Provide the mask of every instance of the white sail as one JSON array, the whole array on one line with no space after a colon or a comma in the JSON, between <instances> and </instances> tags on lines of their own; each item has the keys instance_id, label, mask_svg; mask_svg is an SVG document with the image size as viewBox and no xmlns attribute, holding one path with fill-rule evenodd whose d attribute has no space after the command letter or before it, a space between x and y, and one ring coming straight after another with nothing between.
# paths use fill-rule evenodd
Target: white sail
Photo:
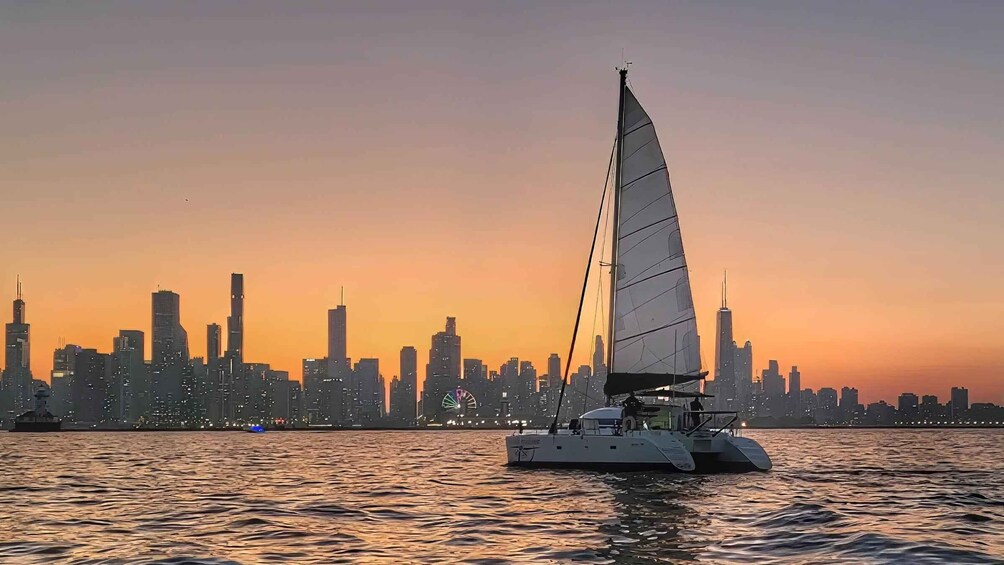
<instances>
[{"instance_id":1,"label":"white sail","mask_svg":"<svg viewBox=\"0 0 1004 565\"><path fill-rule=\"evenodd\" d=\"M620 171L620 192L616 295L613 345L614 349L613 378L630 379L632 375L682 375L680 383L697 377L701 370L700 353L695 314L681 232L666 163L652 121L629 89L625 88L622 164ZM651 379L640 379L639 386L650 386ZM621 388L637 390L635 386L625 383Z\"/></svg>"}]
</instances>

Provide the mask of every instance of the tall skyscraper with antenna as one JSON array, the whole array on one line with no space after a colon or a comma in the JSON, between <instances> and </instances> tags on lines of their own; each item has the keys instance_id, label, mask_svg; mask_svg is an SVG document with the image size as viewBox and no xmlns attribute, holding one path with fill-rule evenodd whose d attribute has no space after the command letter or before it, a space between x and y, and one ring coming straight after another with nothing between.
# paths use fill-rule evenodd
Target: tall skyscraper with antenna
<instances>
[{"instance_id":1,"label":"tall skyscraper with antenna","mask_svg":"<svg viewBox=\"0 0 1004 565\"><path fill-rule=\"evenodd\" d=\"M714 403L716 408L720 410L731 410L736 408L737 389L736 384L732 314L727 305L727 272L722 287L722 304L717 313L716 343L714 379L717 396Z\"/></svg>"},{"instance_id":2,"label":"tall skyscraper with antenna","mask_svg":"<svg viewBox=\"0 0 1004 565\"><path fill-rule=\"evenodd\" d=\"M30 366L30 325L26 323L25 310L25 303L23 299L21 283L18 276L16 284L16 297L13 303L13 322L6 324L5 339L5 366L0 383L0 406L5 416L20 413L33 407L32 376Z\"/></svg>"}]
</instances>

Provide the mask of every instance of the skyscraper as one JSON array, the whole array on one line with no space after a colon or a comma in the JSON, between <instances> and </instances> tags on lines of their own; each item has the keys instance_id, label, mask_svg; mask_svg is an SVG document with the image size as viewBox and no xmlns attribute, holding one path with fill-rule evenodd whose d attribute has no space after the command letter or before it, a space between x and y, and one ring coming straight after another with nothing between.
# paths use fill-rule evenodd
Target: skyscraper
<instances>
[{"instance_id":1,"label":"skyscraper","mask_svg":"<svg viewBox=\"0 0 1004 565\"><path fill-rule=\"evenodd\" d=\"M221 361L222 345L222 329L220 325L214 323L207 325L207 345L206 364L208 396L207 403L207 416L210 422L220 424L226 420L223 407L229 396L229 391L225 390L228 381L225 377L224 365Z\"/></svg>"},{"instance_id":2,"label":"skyscraper","mask_svg":"<svg viewBox=\"0 0 1004 565\"><path fill-rule=\"evenodd\" d=\"M231 308L231 313L227 320L228 330L227 353L233 353L238 363L243 362L244 354L243 343L244 345L244 281L243 274L235 273L231 273L231 288L230 292Z\"/></svg>"},{"instance_id":3,"label":"skyscraper","mask_svg":"<svg viewBox=\"0 0 1004 565\"><path fill-rule=\"evenodd\" d=\"M563 372L559 355L556 353L551 353L548 359L548 366L549 388L560 388L563 378Z\"/></svg>"},{"instance_id":4,"label":"skyscraper","mask_svg":"<svg viewBox=\"0 0 1004 565\"><path fill-rule=\"evenodd\" d=\"M382 416L382 412L384 391L381 383L379 367L379 360L374 358L362 358L356 362L353 372L351 396L355 400L350 418L353 423L368 425L376 424Z\"/></svg>"},{"instance_id":5,"label":"skyscraper","mask_svg":"<svg viewBox=\"0 0 1004 565\"><path fill-rule=\"evenodd\" d=\"M789 376L788 383L788 402L790 415L796 417L802 416L800 376L797 366L792 366Z\"/></svg>"},{"instance_id":6,"label":"skyscraper","mask_svg":"<svg viewBox=\"0 0 1004 565\"><path fill-rule=\"evenodd\" d=\"M207 325L207 362L214 362L219 360L222 352L222 347L221 334L222 330L220 325L214 323Z\"/></svg>"},{"instance_id":7,"label":"skyscraper","mask_svg":"<svg viewBox=\"0 0 1004 565\"><path fill-rule=\"evenodd\" d=\"M487 372L484 364L481 359L463 359L463 381L462 386L474 396L478 405L478 411L481 411L483 404L488 398L488 389Z\"/></svg>"},{"instance_id":8,"label":"skyscraper","mask_svg":"<svg viewBox=\"0 0 1004 565\"><path fill-rule=\"evenodd\" d=\"M347 355L347 313L345 304L340 304L334 309L328 309L327 376L327 389L323 393L329 396L327 403L330 412L324 415L330 421L336 423L343 423L348 419L350 405L356 401L347 394L351 370Z\"/></svg>"},{"instance_id":9,"label":"skyscraper","mask_svg":"<svg viewBox=\"0 0 1004 565\"><path fill-rule=\"evenodd\" d=\"M785 415L785 400L786 396L785 385L785 380L779 371L779 365L777 360L769 360L769 367L762 372L762 379L764 398L765 415L779 417Z\"/></svg>"},{"instance_id":10,"label":"skyscraper","mask_svg":"<svg viewBox=\"0 0 1004 565\"><path fill-rule=\"evenodd\" d=\"M180 322L180 296L174 292L163 290L152 294L152 343L151 376L152 401L151 416L155 423L174 424L180 421L182 397L182 381L189 366L189 354L187 334Z\"/></svg>"},{"instance_id":11,"label":"skyscraper","mask_svg":"<svg viewBox=\"0 0 1004 565\"><path fill-rule=\"evenodd\" d=\"M851 423L860 412L859 405L859 400L858 389L851 387L842 387L841 390L838 412L840 421L847 423Z\"/></svg>"},{"instance_id":12,"label":"skyscraper","mask_svg":"<svg viewBox=\"0 0 1004 565\"><path fill-rule=\"evenodd\" d=\"M412 346L403 346L400 353L400 385L401 389L399 393L401 400L400 416L404 421L406 425L413 425L417 416L417 349Z\"/></svg>"},{"instance_id":13,"label":"skyscraper","mask_svg":"<svg viewBox=\"0 0 1004 565\"><path fill-rule=\"evenodd\" d=\"M949 411L950 409L950 415L953 419L963 417L969 408L969 400L968 389L964 387L952 387L951 390Z\"/></svg>"},{"instance_id":14,"label":"skyscraper","mask_svg":"<svg viewBox=\"0 0 1004 565\"><path fill-rule=\"evenodd\" d=\"M900 395L898 399L898 414L901 421L913 421L919 416L919 399L917 395L909 392L905 392Z\"/></svg>"},{"instance_id":15,"label":"skyscraper","mask_svg":"<svg viewBox=\"0 0 1004 565\"><path fill-rule=\"evenodd\" d=\"M447 317L445 330L433 335L429 352L429 361L426 368L426 378L424 386L424 397L423 408L425 417L429 420L438 419L442 414L442 402L447 392L459 385L461 370L461 338L456 332L456 321L454 317Z\"/></svg>"},{"instance_id":16,"label":"skyscraper","mask_svg":"<svg viewBox=\"0 0 1004 565\"><path fill-rule=\"evenodd\" d=\"M838 410L837 391L832 388L824 387L819 390L817 397L817 422L822 423L834 423L838 418Z\"/></svg>"},{"instance_id":17,"label":"skyscraper","mask_svg":"<svg viewBox=\"0 0 1004 565\"><path fill-rule=\"evenodd\" d=\"M77 349L73 360L74 374L72 385L72 397L74 418L76 422L91 424L100 424L105 422L109 419L111 407L109 401L110 397L108 384L109 364L109 356L98 352L93 349Z\"/></svg>"},{"instance_id":18,"label":"skyscraper","mask_svg":"<svg viewBox=\"0 0 1004 565\"><path fill-rule=\"evenodd\" d=\"M241 413L247 411L246 407L251 401L247 397L249 376L245 368L244 331L244 276L239 273L232 273L230 289L230 314L227 318L227 348L215 375L210 372L209 379L218 383L216 387L219 392L218 422L233 422L238 419Z\"/></svg>"},{"instance_id":19,"label":"skyscraper","mask_svg":"<svg viewBox=\"0 0 1004 565\"><path fill-rule=\"evenodd\" d=\"M604 344L602 336L596 335L594 342L593 359L591 375L587 377L584 393L586 398L586 405L587 409L597 408L603 406L605 400L605 395L603 391L607 374L607 368L605 362L606 358Z\"/></svg>"},{"instance_id":20,"label":"skyscraper","mask_svg":"<svg viewBox=\"0 0 1004 565\"><path fill-rule=\"evenodd\" d=\"M32 376L30 366L30 325L26 323L25 304L22 295L20 280L18 278L16 297L13 303L13 322L6 324L5 341L5 366L0 383L0 416L19 413L33 408Z\"/></svg>"},{"instance_id":21,"label":"skyscraper","mask_svg":"<svg viewBox=\"0 0 1004 565\"><path fill-rule=\"evenodd\" d=\"M740 348L733 341L734 359L734 369L736 384L737 406L734 407L745 417L752 416L754 391L753 380L753 358L751 342L747 340L744 346Z\"/></svg>"},{"instance_id":22,"label":"skyscraper","mask_svg":"<svg viewBox=\"0 0 1004 565\"><path fill-rule=\"evenodd\" d=\"M500 366L499 375L501 397L500 414L503 416L510 416L515 414L517 408L516 403L519 369L519 358L513 357Z\"/></svg>"},{"instance_id":23,"label":"skyscraper","mask_svg":"<svg viewBox=\"0 0 1004 565\"><path fill-rule=\"evenodd\" d=\"M535 397L537 386L537 372L531 361L521 361L519 366L518 383L516 399L516 409L515 414L520 417L529 419L537 416Z\"/></svg>"},{"instance_id":24,"label":"skyscraper","mask_svg":"<svg viewBox=\"0 0 1004 565\"><path fill-rule=\"evenodd\" d=\"M306 422L313 424L330 421L330 393L331 387L326 383L327 377L327 359L305 358L302 363L302 370L303 392L305 398Z\"/></svg>"},{"instance_id":25,"label":"skyscraper","mask_svg":"<svg viewBox=\"0 0 1004 565\"><path fill-rule=\"evenodd\" d=\"M264 408L263 412L264 420L269 423L286 423L291 421L290 392L290 383L288 372L270 369L265 372Z\"/></svg>"},{"instance_id":26,"label":"skyscraper","mask_svg":"<svg viewBox=\"0 0 1004 565\"><path fill-rule=\"evenodd\" d=\"M112 401L110 419L119 422L135 422L148 413L150 389L144 357L144 333L138 330L120 330L118 337L113 340L113 352L110 360L112 373L109 384Z\"/></svg>"},{"instance_id":27,"label":"skyscraper","mask_svg":"<svg viewBox=\"0 0 1004 565\"><path fill-rule=\"evenodd\" d=\"M736 400L737 396L736 376L734 364L735 360L733 335L732 314L727 305L727 278L722 287L722 306L717 312L716 319L717 327L716 332L717 338L716 342L714 380L717 393L715 405L718 410L734 410L738 408Z\"/></svg>"},{"instance_id":28,"label":"skyscraper","mask_svg":"<svg viewBox=\"0 0 1004 565\"><path fill-rule=\"evenodd\" d=\"M53 356L53 366L50 376L50 386L51 394L49 406L52 413L68 421L72 421L74 417L72 412L73 400L72 384L73 378L73 364L76 351L80 347L73 345L65 345L55 349Z\"/></svg>"}]
</instances>

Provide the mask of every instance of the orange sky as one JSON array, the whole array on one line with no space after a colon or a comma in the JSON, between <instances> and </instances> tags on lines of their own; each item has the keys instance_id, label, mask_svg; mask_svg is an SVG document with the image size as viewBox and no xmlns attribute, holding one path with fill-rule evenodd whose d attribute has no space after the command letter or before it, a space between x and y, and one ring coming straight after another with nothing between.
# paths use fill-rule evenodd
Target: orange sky
<instances>
[{"instance_id":1,"label":"orange sky","mask_svg":"<svg viewBox=\"0 0 1004 565\"><path fill-rule=\"evenodd\" d=\"M384 377L396 375L400 346L416 345L424 365L431 334L456 315L465 357L483 357L493 368L514 354L544 369L549 352L565 353L614 127L617 64L622 47L633 61L631 84L657 125L676 191L707 365L714 359L713 336L721 273L728 268L737 340L752 340L757 371L771 359L801 368L803 387L857 385L865 402L908 391L946 396L951 385L969 386L972 400L1004 403L1004 190L1004 110L1004 45L999 37L1004 11L993 5L949 9L933 2L847 7L681 3L449 5L419 10L396 2L346 7L307 3L280 7L243 2L196 6L124 6L113 13L84 6L0 6L0 110L5 132L0 138L0 287L4 304L13 297L16 272L25 283L35 376L46 377L58 338L107 352L119 328L150 330L150 293L160 287L178 291L193 354L204 354L206 323L226 323L230 271L246 273L246 357L300 375L300 359L325 353L325 313L346 286L352 358L379 356Z\"/></svg>"}]
</instances>

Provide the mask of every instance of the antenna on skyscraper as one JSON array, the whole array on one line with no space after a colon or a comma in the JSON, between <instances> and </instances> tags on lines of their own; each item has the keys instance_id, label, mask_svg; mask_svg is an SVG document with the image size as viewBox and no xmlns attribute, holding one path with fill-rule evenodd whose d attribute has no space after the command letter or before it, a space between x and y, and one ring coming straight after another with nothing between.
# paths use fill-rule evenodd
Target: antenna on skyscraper
<instances>
[{"instance_id":1,"label":"antenna on skyscraper","mask_svg":"<svg viewBox=\"0 0 1004 565\"><path fill-rule=\"evenodd\" d=\"M16 296L17 300L21 300L22 298L22 292L20 279L18 275L20 274L16 275Z\"/></svg>"},{"instance_id":2,"label":"antenna on skyscraper","mask_svg":"<svg viewBox=\"0 0 1004 565\"><path fill-rule=\"evenodd\" d=\"M724 272L723 291L723 308L727 308L727 268Z\"/></svg>"},{"instance_id":3,"label":"antenna on skyscraper","mask_svg":"<svg viewBox=\"0 0 1004 565\"><path fill-rule=\"evenodd\" d=\"M340 305L344 306L344 286L341 286L340 289Z\"/></svg>"}]
</instances>

